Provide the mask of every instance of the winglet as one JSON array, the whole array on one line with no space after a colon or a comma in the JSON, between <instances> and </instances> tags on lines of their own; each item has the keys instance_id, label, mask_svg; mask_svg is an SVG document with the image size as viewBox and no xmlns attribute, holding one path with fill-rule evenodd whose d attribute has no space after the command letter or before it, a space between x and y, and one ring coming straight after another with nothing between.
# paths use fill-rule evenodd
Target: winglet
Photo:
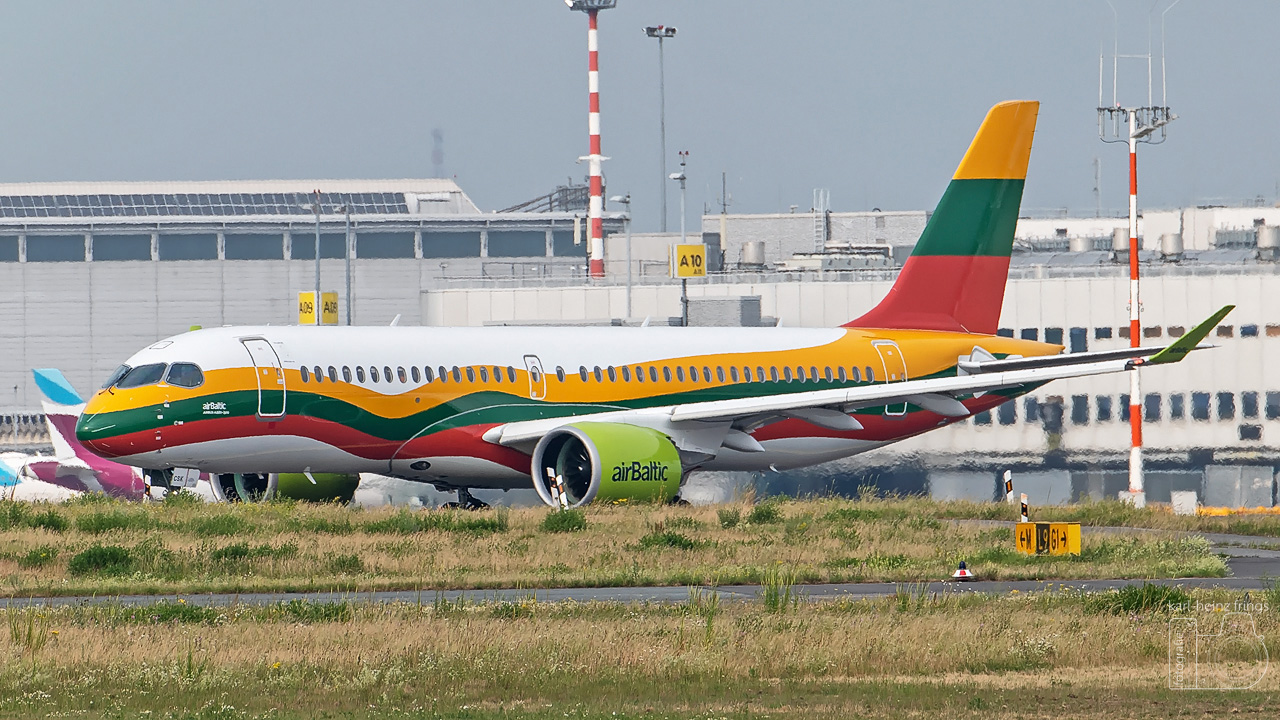
<instances>
[{"instance_id":1,"label":"winglet","mask_svg":"<svg viewBox=\"0 0 1280 720\"><path fill-rule=\"evenodd\" d=\"M1222 319L1234 309L1235 305L1229 305L1220 309L1207 319L1189 331L1176 341L1144 361L1135 361L1135 364L1146 365L1153 365L1175 363L1180 361L1204 339Z\"/></svg>"}]
</instances>

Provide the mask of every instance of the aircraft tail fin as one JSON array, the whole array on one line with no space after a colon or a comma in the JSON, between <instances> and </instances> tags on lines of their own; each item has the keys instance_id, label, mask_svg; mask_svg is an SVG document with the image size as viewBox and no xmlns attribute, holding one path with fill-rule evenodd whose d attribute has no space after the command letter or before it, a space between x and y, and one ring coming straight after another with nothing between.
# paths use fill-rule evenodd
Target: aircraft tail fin
<instances>
[{"instance_id":1,"label":"aircraft tail fin","mask_svg":"<svg viewBox=\"0 0 1280 720\"><path fill-rule=\"evenodd\" d=\"M893 287L876 307L844 327L940 330L986 334L996 333L1007 279L1010 257L1039 106L1037 101L1007 101L994 106L988 113Z\"/></svg>"},{"instance_id":2,"label":"aircraft tail fin","mask_svg":"<svg viewBox=\"0 0 1280 720\"><path fill-rule=\"evenodd\" d=\"M75 425L84 407L84 401L65 377L59 369L45 368L32 371L37 386L46 398L42 403L45 414L46 423L57 460L69 460L82 457L90 452L77 439L75 433Z\"/></svg>"}]
</instances>

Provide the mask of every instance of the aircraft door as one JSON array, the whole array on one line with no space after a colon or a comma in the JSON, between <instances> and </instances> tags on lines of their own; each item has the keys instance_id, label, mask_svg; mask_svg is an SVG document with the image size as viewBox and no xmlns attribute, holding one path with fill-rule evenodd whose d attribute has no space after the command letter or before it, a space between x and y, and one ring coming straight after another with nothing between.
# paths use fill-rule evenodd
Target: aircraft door
<instances>
[{"instance_id":1,"label":"aircraft door","mask_svg":"<svg viewBox=\"0 0 1280 720\"><path fill-rule=\"evenodd\" d=\"M546 378L539 358L535 355L525 355L523 358L528 372L529 380L529 397L534 400L544 400L546 397Z\"/></svg>"},{"instance_id":2,"label":"aircraft door","mask_svg":"<svg viewBox=\"0 0 1280 720\"><path fill-rule=\"evenodd\" d=\"M280 359L275 350L268 341L262 338L242 338L241 342L245 347L254 365L258 389L258 407L257 414L260 419L270 419L282 417L285 413L286 390L283 370Z\"/></svg>"},{"instance_id":3,"label":"aircraft door","mask_svg":"<svg viewBox=\"0 0 1280 720\"><path fill-rule=\"evenodd\" d=\"M905 361L900 348L893 340L877 340L872 343L882 362L885 382L900 382L908 379ZM901 417L905 415L907 404L903 402L885 406L884 415L894 417Z\"/></svg>"}]
</instances>

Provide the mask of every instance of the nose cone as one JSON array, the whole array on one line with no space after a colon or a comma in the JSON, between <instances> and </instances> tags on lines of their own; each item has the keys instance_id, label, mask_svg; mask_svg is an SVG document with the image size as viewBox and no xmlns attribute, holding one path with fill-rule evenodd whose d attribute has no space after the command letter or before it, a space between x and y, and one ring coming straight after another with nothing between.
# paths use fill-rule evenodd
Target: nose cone
<instances>
[{"instance_id":1,"label":"nose cone","mask_svg":"<svg viewBox=\"0 0 1280 720\"><path fill-rule=\"evenodd\" d=\"M100 396L91 399L79 417L75 426L75 436L78 441L94 453L102 457L112 457L116 456L104 441L109 439L113 435L111 431L116 424L109 414L103 414L105 402Z\"/></svg>"}]
</instances>

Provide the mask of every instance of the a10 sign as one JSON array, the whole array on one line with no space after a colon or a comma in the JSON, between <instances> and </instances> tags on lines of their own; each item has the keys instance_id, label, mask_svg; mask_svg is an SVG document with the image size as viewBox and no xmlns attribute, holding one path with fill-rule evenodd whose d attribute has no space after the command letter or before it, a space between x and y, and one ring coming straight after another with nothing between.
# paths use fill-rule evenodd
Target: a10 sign
<instances>
[{"instance_id":1,"label":"a10 sign","mask_svg":"<svg viewBox=\"0 0 1280 720\"><path fill-rule=\"evenodd\" d=\"M677 278L706 277L706 244L677 244L672 246L672 276Z\"/></svg>"}]
</instances>

